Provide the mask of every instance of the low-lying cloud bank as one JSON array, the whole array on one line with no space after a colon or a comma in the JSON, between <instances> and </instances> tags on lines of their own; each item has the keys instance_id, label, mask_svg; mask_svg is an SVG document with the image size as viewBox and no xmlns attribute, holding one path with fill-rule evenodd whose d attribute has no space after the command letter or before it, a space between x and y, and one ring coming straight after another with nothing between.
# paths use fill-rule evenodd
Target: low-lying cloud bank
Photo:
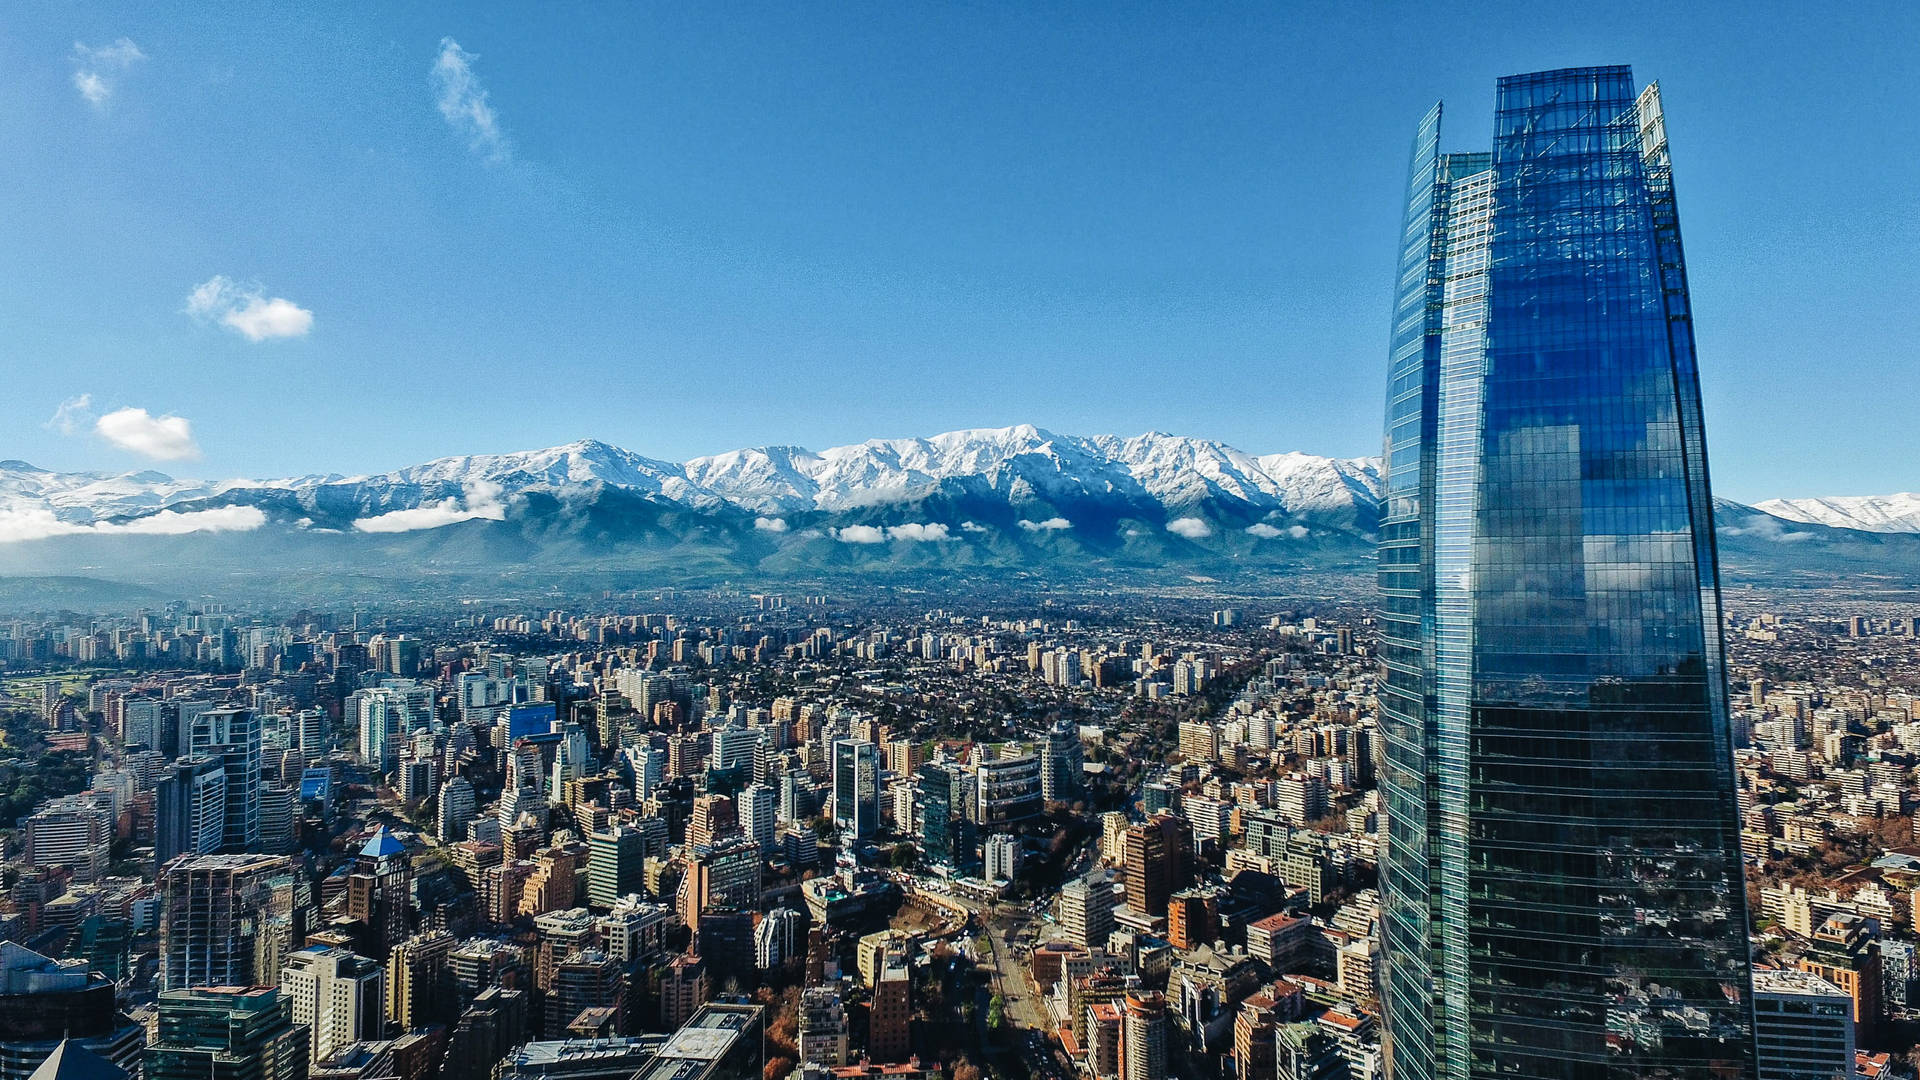
<instances>
[{"instance_id":1,"label":"low-lying cloud bank","mask_svg":"<svg viewBox=\"0 0 1920 1080\"><path fill-rule=\"evenodd\" d=\"M450 497L437 503L354 520L353 529L368 533L400 533L437 528L469 520L504 520L506 507L500 498L502 491L501 485L486 481L477 481L465 487L464 500Z\"/></svg>"},{"instance_id":2,"label":"low-lying cloud bank","mask_svg":"<svg viewBox=\"0 0 1920 1080\"><path fill-rule=\"evenodd\" d=\"M266 523L266 514L257 507L223 507L197 511L179 512L167 510L122 522L102 522L80 523L60 520L50 509L36 507L0 511L0 543L11 543L67 536L90 535L180 535L196 533L242 532L257 529Z\"/></svg>"}]
</instances>

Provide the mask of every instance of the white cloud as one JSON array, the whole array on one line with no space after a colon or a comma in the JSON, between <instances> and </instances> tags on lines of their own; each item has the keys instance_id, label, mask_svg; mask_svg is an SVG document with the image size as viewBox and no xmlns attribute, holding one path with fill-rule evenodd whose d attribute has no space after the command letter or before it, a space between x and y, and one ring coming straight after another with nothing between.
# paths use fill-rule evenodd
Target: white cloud
<instances>
[{"instance_id":1,"label":"white cloud","mask_svg":"<svg viewBox=\"0 0 1920 1080\"><path fill-rule=\"evenodd\" d=\"M494 162L503 162L510 157L510 148L489 100L489 94L473 70L473 62L479 57L462 49L453 38L442 38L440 50L431 72L439 111L448 124L466 139L470 150Z\"/></svg>"},{"instance_id":2,"label":"white cloud","mask_svg":"<svg viewBox=\"0 0 1920 1080\"><path fill-rule=\"evenodd\" d=\"M988 528L972 521L965 521L959 526L964 532L973 533L985 533L989 531Z\"/></svg>"},{"instance_id":3,"label":"white cloud","mask_svg":"<svg viewBox=\"0 0 1920 1080\"><path fill-rule=\"evenodd\" d=\"M1183 517L1168 522L1166 526L1167 531L1191 540L1197 540L1213 535L1213 529L1202 519L1195 517Z\"/></svg>"},{"instance_id":4,"label":"white cloud","mask_svg":"<svg viewBox=\"0 0 1920 1080\"><path fill-rule=\"evenodd\" d=\"M948 526L943 523L909 523L890 527L886 531L890 539L917 542L946 541L952 539Z\"/></svg>"},{"instance_id":5,"label":"white cloud","mask_svg":"<svg viewBox=\"0 0 1920 1080\"><path fill-rule=\"evenodd\" d=\"M854 525L832 530L834 538L844 543L863 544L876 544L884 542L885 534L881 528L865 525Z\"/></svg>"},{"instance_id":6,"label":"white cloud","mask_svg":"<svg viewBox=\"0 0 1920 1080\"><path fill-rule=\"evenodd\" d=\"M200 449L193 439L190 422L185 418L172 415L152 416L143 408L126 407L108 413L95 420L95 432L117 448L159 460L180 460L200 457Z\"/></svg>"},{"instance_id":7,"label":"white cloud","mask_svg":"<svg viewBox=\"0 0 1920 1080\"><path fill-rule=\"evenodd\" d=\"M488 481L476 481L465 486L463 507L461 499L449 498L436 503L355 520L352 524L355 530L370 533L398 533L431 529L470 520L504 520L506 507L500 500L502 490L499 485Z\"/></svg>"},{"instance_id":8,"label":"white cloud","mask_svg":"<svg viewBox=\"0 0 1920 1080\"><path fill-rule=\"evenodd\" d=\"M1018 522L1018 526L1022 529L1031 532L1056 531L1069 529L1073 526L1068 519L1056 516L1042 521L1035 521L1023 519Z\"/></svg>"},{"instance_id":9,"label":"white cloud","mask_svg":"<svg viewBox=\"0 0 1920 1080\"><path fill-rule=\"evenodd\" d=\"M755 517L754 528L759 531L775 533L783 533L788 531L789 525L785 518Z\"/></svg>"},{"instance_id":10,"label":"white cloud","mask_svg":"<svg viewBox=\"0 0 1920 1080\"><path fill-rule=\"evenodd\" d=\"M1248 526L1244 531L1250 535L1265 539L1284 537L1292 539L1304 539L1310 535L1310 529L1298 524L1282 528L1264 522Z\"/></svg>"},{"instance_id":11,"label":"white cloud","mask_svg":"<svg viewBox=\"0 0 1920 1080\"><path fill-rule=\"evenodd\" d=\"M258 507L222 507L199 511L179 512L168 510L123 522L77 523L59 520L51 510L41 507L0 509L0 544L75 535L179 535L206 532L250 531L266 524L266 515Z\"/></svg>"},{"instance_id":12,"label":"white cloud","mask_svg":"<svg viewBox=\"0 0 1920 1080\"><path fill-rule=\"evenodd\" d=\"M83 393L77 396L62 401L56 410L43 427L64 435L72 435L87 426L93 418L90 393Z\"/></svg>"},{"instance_id":13,"label":"white cloud","mask_svg":"<svg viewBox=\"0 0 1920 1080\"><path fill-rule=\"evenodd\" d=\"M313 313L284 298L268 298L259 284L242 285L222 275L216 275L194 288L187 299L185 312L202 321L217 321L257 343L269 339L305 336L312 327Z\"/></svg>"},{"instance_id":14,"label":"white cloud","mask_svg":"<svg viewBox=\"0 0 1920 1080\"><path fill-rule=\"evenodd\" d=\"M1749 520L1747 526L1718 526L1718 532L1727 536L1749 536L1777 543L1790 544L1813 539L1815 534L1811 532L1788 531L1779 519L1769 516L1758 516Z\"/></svg>"},{"instance_id":15,"label":"white cloud","mask_svg":"<svg viewBox=\"0 0 1920 1080\"><path fill-rule=\"evenodd\" d=\"M90 47L76 41L72 56L74 67L72 79L75 87L88 102L97 108L104 108L113 94L119 75L136 62L145 59L145 54L130 39L123 37L108 46Z\"/></svg>"},{"instance_id":16,"label":"white cloud","mask_svg":"<svg viewBox=\"0 0 1920 1080\"><path fill-rule=\"evenodd\" d=\"M826 535L822 530L815 528L809 528L794 534L796 538L805 539L819 539Z\"/></svg>"}]
</instances>

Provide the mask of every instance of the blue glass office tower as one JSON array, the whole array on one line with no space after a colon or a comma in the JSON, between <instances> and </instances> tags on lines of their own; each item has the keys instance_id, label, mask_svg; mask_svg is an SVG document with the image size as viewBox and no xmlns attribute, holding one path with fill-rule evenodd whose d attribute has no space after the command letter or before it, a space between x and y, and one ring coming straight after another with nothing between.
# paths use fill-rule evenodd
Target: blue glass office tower
<instances>
[{"instance_id":1,"label":"blue glass office tower","mask_svg":"<svg viewBox=\"0 0 1920 1080\"><path fill-rule=\"evenodd\" d=\"M1383 857L1383 994L1389 1069L1396 1080L1484 1077L1733 1078L1754 1076L1746 914L1728 727L1714 535L1688 296L1658 87L1637 92L1627 67L1551 71L1500 79L1491 153L1441 154L1439 105L1421 122L1414 142L1392 337L1380 565L1387 840Z\"/></svg>"}]
</instances>

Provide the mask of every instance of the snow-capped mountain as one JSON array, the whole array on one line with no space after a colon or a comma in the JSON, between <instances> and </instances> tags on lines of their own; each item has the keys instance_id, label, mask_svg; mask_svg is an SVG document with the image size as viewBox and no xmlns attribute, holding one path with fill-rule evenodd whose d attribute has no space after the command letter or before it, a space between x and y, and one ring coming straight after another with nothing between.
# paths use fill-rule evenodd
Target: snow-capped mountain
<instances>
[{"instance_id":1,"label":"snow-capped mountain","mask_svg":"<svg viewBox=\"0 0 1920 1080\"><path fill-rule=\"evenodd\" d=\"M118 475L50 472L19 462L0 463L0 515L33 510L76 524L122 519L212 500L258 504L280 498L310 513L332 508L380 515L474 496L479 491L491 500L540 491L570 498L608 488L694 509L730 507L756 514L830 513L916 503L937 495L993 499L1010 505L1113 502L1158 506L1173 514L1216 503L1230 505L1243 515L1321 516L1345 524L1369 527L1377 501L1378 468L1374 459L1331 459L1295 452L1258 457L1210 440L1154 433L1127 438L1066 436L1025 425L1007 428L954 431L930 437L875 440L815 452L785 445L743 449L677 464L649 458L594 440L526 452L444 458L382 474L306 476L274 480L184 481L151 471Z\"/></svg>"},{"instance_id":2,"label":"snow-capped mountain","mask_svg":"<svg viewBox=\"0 0 1920 1080\"><path fill-rule=\"evenodd\" d=\"M1920 493L1897 493L1883 496L1848 496L1817 498L1773 499L1755 504L1755 508L1785 520L1879 533L1920 533Z\"/></svg>"},{"instance_id":3,"label":"snow-capped mountain","mask_svg":"<svg viewBox=\"0 0 1920 1080\"><path fill-rule=\"evenodd\" d=\"M279 479L184 480L157 473L56 473L16 461L0 462L0 585L19 576L123 572L141 581L193 585L234 580L389 581L429 572L472 574L531 571L773 577L847 572L1012 571L1050 580L1084 573L1367 573L1372 569L1381 477L1377 458L1328 458L1301 452L1254 454L1211 440L1153 432L1131 437L1064 435L1026 425L865 442L819 450L763 445L674 464L592 440L526 452L452 457L368 475L319 474ZM1716 505L1722 564L1733 573L1920 573L1920 494Z\"/></svg>"}]
</instances>

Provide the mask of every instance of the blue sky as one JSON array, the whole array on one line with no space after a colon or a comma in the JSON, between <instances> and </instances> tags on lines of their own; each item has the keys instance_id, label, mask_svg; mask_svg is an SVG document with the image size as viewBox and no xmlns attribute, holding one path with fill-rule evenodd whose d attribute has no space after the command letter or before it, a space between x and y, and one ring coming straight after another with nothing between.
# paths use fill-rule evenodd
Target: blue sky
<instances>
[{"instance_id":1,"label":"blue sky","mask_svg":"<svg viewBox=\"0 0 1920 1080\"><path fill-rule=\"evenodd\" d=\"M669 460L767 442L812 445L1025 422L1076 433L1164 430L1222 439L1253 452L1377 453L1399 190L1413 123L1436 96L1447 99L1449 148L1483 147L1498 74L1576 64L1626 62L1665 90L1694 292L1717 489L1735 498L1920 489L1912 322L1920 289L1914 4L1533 4L990 4L361 6L316 12L182 4L15 7L0 37L0 244L12 257L0 278L1 454L54 468L154 468L205 477L383 469L447 454L524 449L594 436Z\"/></svg>"}]
</instances>

